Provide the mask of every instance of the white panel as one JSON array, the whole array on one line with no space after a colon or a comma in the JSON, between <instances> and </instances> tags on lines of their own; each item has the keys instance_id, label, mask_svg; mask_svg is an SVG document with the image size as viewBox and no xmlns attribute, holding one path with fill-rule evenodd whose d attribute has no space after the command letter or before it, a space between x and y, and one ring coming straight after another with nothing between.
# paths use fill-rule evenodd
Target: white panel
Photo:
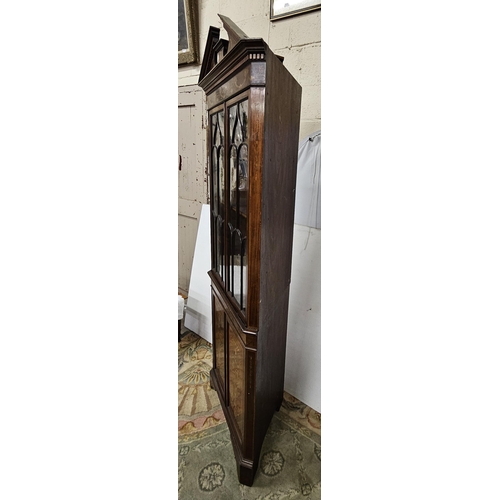
<instances>
[{"instance_id":1,"label":"white panel","mask_svg":"<svg viewBox=\"0 0 500 500\"><path fill-rule=\"evenodd\" d=\"M300 142L298 154L295 208L295 223L299 225L321 229L321 131L317 131Z\"/></svg>"},{"instance_id":2,"label":"white panel","mask_svg":"<svg viewBox=\"0 0 500 500\"><path fill-rule=\"evenodd\" d=\"M184 326L197 334L212 344L212 332L211 299L210 279L207 273L210 269L211 265L210 250L210 208L208 204L202 205L194 254L190 283L184 322Z\"/></svg>"},{"instance_id":3,"label":"white panel","mask_svg":"<svg viewBox=\"0 0 500 500\"><path fill-rule=\"evenodd\" d=\"M321 230L295 224L294 229L294 239L292 259L292 273L291 277L287 343L285 370L285 391L294 396L315 410L321 413Z\"/></svg>"}]
</instances>

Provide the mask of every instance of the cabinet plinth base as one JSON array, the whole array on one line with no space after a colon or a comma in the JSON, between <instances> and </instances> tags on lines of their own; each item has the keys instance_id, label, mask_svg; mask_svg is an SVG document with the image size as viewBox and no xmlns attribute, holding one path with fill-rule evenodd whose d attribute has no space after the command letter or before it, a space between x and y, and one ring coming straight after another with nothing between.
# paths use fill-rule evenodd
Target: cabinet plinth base
<instances>
[{"instance_id":1,"label":"cabinet plinth base","mask_svg":"<svg viewBox=\"0 0 500 500\"><path fill-rule=\"evenodd\" d=\"M237 466L237 470L239 482L244 485L251 487L253 483L256 471L249 465L238 463Z\"/></svg>"}]
</instances>

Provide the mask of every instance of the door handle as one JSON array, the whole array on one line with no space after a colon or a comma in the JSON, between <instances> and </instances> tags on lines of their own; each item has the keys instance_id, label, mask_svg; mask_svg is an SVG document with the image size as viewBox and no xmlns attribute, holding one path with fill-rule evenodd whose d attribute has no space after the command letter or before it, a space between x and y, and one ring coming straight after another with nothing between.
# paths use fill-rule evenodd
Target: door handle
<instances>
[{"instance_id":1,"label":"door handle","mask_svg":"<svg viewBox=\"0 0 500 500\"><path fill-rule=\"evenodd\" d=\"M182 157L183 156L179 155L179 164L178 168L180 172L182 169Z\"/></svg>"}]
</instances>

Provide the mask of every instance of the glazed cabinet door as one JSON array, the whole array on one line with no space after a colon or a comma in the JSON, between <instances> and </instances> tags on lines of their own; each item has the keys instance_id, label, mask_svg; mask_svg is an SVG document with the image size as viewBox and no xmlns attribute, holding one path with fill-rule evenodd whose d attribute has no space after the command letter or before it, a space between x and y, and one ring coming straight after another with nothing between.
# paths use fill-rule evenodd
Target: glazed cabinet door
<instances>
[{"instance_id":1,"label":"glazed cabinet door","mask_svg":"<svg viewBox=\"0 0 500 500\"><path fill-rule=\"evenodd\" d=\"M223 283L226 278L226 274L225 257L226 253L225 244L225 229L227 218L226 214L225 187L226 183L225 154L225 111L224 106L219 106L216 110L212 111L209 118L210 128L210 153L209 157L210 165L211 216L212 250L212 269Z\"/></svg>"},{"instance_id":2,"label":"glazed cabinet door","mask_svg":"<svg viewBox=\"0 0 500 500\"><path fill-rule=\"evenodd\" d=\"M227 228L228 232L228 263L227 288L229 296L233 298L240 311L245 313L247 308L248 292L248 254L247 250L248 236L248 131L248 97L227 107L228 131L228 157L229 182L228 195L229 199Z\"/></svg>"},{"instance_id":3,"label":"glazed cabinet door","mask_svg":"<svg viewBox=\"0 0 500 500\"><path fill-rule=\"evenodd\" d=\"M244 321L248 304L248 197L249 175L249 148L248 144L249 104L248 93L215 108L209 112L210 134L210 146L211 206L212 256L212 269L217 276L224 291Z\"/></svg>"}]
</instances>

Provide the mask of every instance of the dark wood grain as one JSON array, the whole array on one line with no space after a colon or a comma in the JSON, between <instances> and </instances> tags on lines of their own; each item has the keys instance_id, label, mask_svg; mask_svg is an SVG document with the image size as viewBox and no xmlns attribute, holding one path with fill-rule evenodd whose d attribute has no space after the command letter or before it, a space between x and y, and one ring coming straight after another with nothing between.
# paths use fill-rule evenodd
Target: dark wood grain
<instances>
[{"instance_id":1,"label":"dark wood grain","mask_svg":"<svg viewBox=\"0 0 500 500\"><path fill-rule=\"evenodd\" d=\"M235 24L224 18L225 25L230 27L229 51L221 61L203 69L199 85L206 91L208 113L225 108L225 138L229 137L227 109L241 99L248 99L248 167L249 177L246 203L248 215L244 225L248 235L248 294L246 311L241 310L226 284L214 270L209 271L213 296L213 312L218 314L217 321L213 320L214 356L214 368L211 372L211 384L218 393L231 435L238 476L241 483L251 487L258 467L262 445L274 412L279 409L283 395L294 220L296 175L299 138L301 88L283 64L282 58L277 58L263 40L243 37ZM225 147L226 182L231 179L228 147ZM226 220L230 219L229 187L227 183L225 203ZM226 228L225 251L226 266L229 267L229 242ZM213 51L210 36L214 37L214 31L209 31L208 50ZM221 326L221 307L223 311L225 326ZM232 354L237 356L237 363L230 359ZM212 231L212 250L215 235Z\"/></svg>"},{"instance_id":2,"label":"dark wood grain","mask_svg":"<svg viewBox=\"0 0 500 500\"><path fill-rule=\"evenodd\" d=\"M269 53L266 58L267 69L266 88L266 109L264 121L264 133L266 137L263 154L262 189L262 210L261 281L265 281L266 286L262 288L261 302L267 304L266 311L270 313L282 294L286 292L290 282L294 221L295 195L299 134L301 95L301 88L293 78L287 78L288 72L281 62L273 55Z\"/></svg>"},{"instance_id":3,"label":"dark wood grain","mask_svg":"<svg viewBox=\"0 0 500 500\"><path fill-rule=\"evenodd\" d=\"M220 33L220 29L216 27L210 27L209 30L202 63L200 71L200 78L209 73L215 64L214 57L214 50L217 43L219 39Z\"/></svg>"},{"instance_id":4,"label":"dark wood grain","mask_svg":"<svg viewBox=\"0 0 500 500\"><path fill-rule=\"evenodd\" d=\"M262 182L260 266L260 318L258 338L256 389L259 417L256 421L255 430L255 440L256 450L260 448L275 410L280 407L283 395L287 326L293 238L295 199L301 96L301 88L278 59L269 50L266 54L267 76L266 74L264 126L264 143L262 165Z\"/></svg>"},{"instance_id":5,"label":"dark wood grain","mask_svg":"<svg viewBox=\"0 0 500 500\"><path fill-rule=\"evenodd\" d=\"M249 328L258 331L260 319L259 315L261 302L260 297L262 284L260 279L262 224L261 218L262 212L262 172L263 164L262 159L264 139L264 125L265 91L263 87L251 88L251 98L249 135L250 149L249 153L251 178L249 189L249 199L248 203L249 211L248 219L250 239L248 244L249 256L249 300L247 316Z\"/></svg>"}]
</instances>

